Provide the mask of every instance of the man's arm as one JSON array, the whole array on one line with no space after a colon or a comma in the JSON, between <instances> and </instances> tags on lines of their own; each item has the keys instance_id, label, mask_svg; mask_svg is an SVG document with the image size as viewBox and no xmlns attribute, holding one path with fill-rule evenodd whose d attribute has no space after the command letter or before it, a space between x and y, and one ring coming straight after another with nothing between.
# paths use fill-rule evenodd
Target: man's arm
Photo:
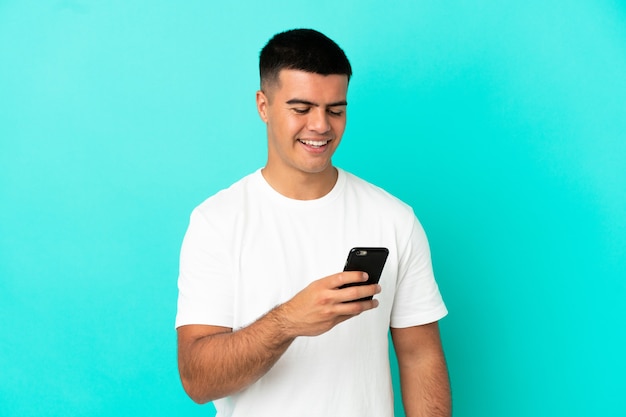
<instances>
[{"instance_id":1,"label":"man's arm","mask_svg":"<svg viewBox=\"0 0 626 417\"><path fill-rule=\"evenodd\" d=\"M426 325L403 328L391 328L391 334L399 366L402 397L405 412L407 417L451 417L451 397L449 380L446 363L440 338L438 323L434 322Z\"/></svg>"},{"instance_id":2,"label":"man's arm","mask_svg":"<svg viewBox=\"0 0 626 417\"><path fill-rule=\"evenodd\" d=\"M203 403L235 393L247 387L269 371L297 336L315 336L326 332L338 324L378 305L378 300L371 300L345 303L349 301L374 295L380 292L380 286L376 285L357 286L339 289L343 284L366 281L368 276L360 272L343 272L313 282L289 301L275 308L250 325L235 331L226 327L198 325L182 326L178 328L178 351L179 371L184 388L190 397L198 403Z\"/></svg>"}]
</instances>

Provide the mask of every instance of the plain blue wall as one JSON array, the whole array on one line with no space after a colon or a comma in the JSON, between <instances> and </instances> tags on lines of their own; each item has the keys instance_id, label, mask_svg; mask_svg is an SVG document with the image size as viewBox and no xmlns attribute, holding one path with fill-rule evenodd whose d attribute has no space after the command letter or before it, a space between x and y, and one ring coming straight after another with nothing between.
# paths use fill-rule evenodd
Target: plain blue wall
<instances>
[{"instance_id":1,"label":"plain blue wall","mask_svg":"<svg viewBox=\"0 0 626 417\"><path fill-rule=\"evenodd\" d=\"M6 416L212 415L212 406L198 407L185 396L178 381L174 329L178 252L191 209L208 196L265 163L265 130L254 109L258 51L272 34L293 27L315 27L337 40L346 51L356 71L349 91L349 125L335 163L385 188L412 205L430 236L436 273L451 314L441 324L451 375L456 416L569 416L618 415L624 411L626 262L626 7L617 0L490 2L486 1L306 2L267 1L215 6L209 2L119 1L4 1L0 3L0 414Z\"/></svg>"}]
</instances>

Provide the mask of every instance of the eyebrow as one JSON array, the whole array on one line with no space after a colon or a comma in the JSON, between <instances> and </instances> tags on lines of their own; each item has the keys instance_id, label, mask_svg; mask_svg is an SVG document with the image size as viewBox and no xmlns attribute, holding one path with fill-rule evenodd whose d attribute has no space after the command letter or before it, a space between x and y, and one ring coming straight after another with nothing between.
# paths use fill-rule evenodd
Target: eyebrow
<instances>
[{"instance_id":1,"label":"eyebrow","mask_svg":"<svg viewBox=\"0 0 626 417\"><path fill-rule=\"evenodd\" d=\"M319 104L311 102L310 101L301 99L294 98L287 101L286 104L292 105L297 104L312 106L317 107L319 106ZM329 103L326 107L348 106L347 105L347 101L343 100L335 102L331 103Z\"/></svg>"}]
</instances>

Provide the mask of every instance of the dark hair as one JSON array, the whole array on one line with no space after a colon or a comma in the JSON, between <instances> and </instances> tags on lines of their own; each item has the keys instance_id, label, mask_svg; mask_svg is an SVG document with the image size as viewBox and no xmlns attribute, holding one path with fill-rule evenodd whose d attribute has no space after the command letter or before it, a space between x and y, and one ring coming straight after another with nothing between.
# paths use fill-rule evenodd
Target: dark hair
<instances>
[{"instance_id":1,"label":"dark hair","mask_svg":"<svg viewBox=\"0 0 626 417\"><path fill-rule=\"evenodd\" d=\"M320 32L310 29L294 29L276 34L261 50L259 64L261 86L278 81L279 72L283 69L299 70L324 75L338 74L347 76L349 81L352 74L351 66L343 50L332 40Z\"/></svg>"}]
</instances>

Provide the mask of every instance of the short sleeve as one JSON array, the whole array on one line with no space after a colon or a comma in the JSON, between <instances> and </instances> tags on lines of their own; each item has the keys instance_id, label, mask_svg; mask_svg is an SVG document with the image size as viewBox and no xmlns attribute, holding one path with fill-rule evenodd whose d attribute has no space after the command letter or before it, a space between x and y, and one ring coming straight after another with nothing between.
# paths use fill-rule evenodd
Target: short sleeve
<instances>
[{"instance_id":1,"label":"short sleeve","mask_svg":"<svg viewBox=\"0 0 626 417\"><path fill-rule=\"evenodd\" d=\"M232 276L227 245L223 244L226 238L224 231L215 216L210 216L197 207L192 213L189 225L182 243L178 284L179 293L178 298L178 307L175 326L179 327L185 325L196 324L232 327L233 317L233 305Z\"/></svg>"},{"instance_id":2,"label":"short sleeve","mask_svg":"<svg viewBox=\"0 0 626 417\"><path fill-rule=\"evenodd\" d=\"M439 320L447 314L447 310L434 277L429 245L424 231L417 218L413 217L412 231L406 246L399 258L397 287L390 323L391 327L402 328L425 324Z\"/></svg>"}]
</instances>

